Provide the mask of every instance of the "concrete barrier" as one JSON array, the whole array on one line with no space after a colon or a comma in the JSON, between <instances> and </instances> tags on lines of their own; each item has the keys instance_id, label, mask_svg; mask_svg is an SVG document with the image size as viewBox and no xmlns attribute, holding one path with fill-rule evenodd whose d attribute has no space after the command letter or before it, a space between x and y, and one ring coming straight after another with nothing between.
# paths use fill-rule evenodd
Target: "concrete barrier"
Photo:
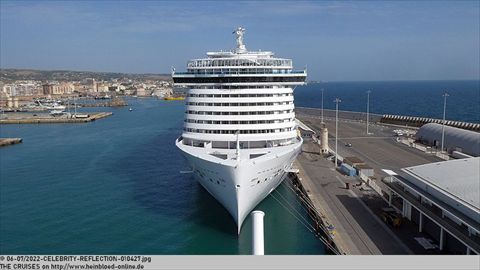
<instances>
[{"instance_id":1,"label":"concrete barrier","mask_svg":"<svg viewBox=\"0 0 480 270\"><path fill-rule=\"evenodd\" d=\"M379 122L384 123L409 126L415 127L419 127L425 124L430 123L434 123L443 124L443 119L428 118L422 117L405 116L399 115L392 115L386 114L381 117ZM450 120L446 120L444 125L455 127L476 131L480 131L480 123L472 123L457 121Z\"/></svg>"}]
</instances>

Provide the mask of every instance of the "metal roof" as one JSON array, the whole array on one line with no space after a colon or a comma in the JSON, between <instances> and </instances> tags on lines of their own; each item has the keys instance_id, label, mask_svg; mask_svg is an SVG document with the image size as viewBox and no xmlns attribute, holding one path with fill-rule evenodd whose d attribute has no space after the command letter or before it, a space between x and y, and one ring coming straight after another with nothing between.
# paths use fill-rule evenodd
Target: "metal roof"
<instances>
[{"instance_id":1,"label":"metal roof","mask_svg":"<svg viewBox=\"0 0 480 270\"><path fill-rule=\"evenodd\" d=\"M445 126L445 131L444 144L445 148L453 150L460 148L463 153L474 156L480 156L480 133L459 128ZM442 135L442 129L443 125L434 123L430 123L422 126L415 135L416 139L421 141L426 142L431 145L434 145L436 140L437 145L440 146Z\"/></svg>"},{"instance_id":2,"label":"metal roof","mask_svg":"<svg viewBox=\"0 0 480 270\"><path fill-rule=\"evenodd\" d=\"M435 189L454 199L458 203L464 204L474 208L476 212L480 211L480 157L474 158L460 159L440 162L405 168L401 170L419 181L425 186L421 187L417 182L413 184L420 187L426 192L431 193L430 189Z\"/></svg>"}]
</instances>

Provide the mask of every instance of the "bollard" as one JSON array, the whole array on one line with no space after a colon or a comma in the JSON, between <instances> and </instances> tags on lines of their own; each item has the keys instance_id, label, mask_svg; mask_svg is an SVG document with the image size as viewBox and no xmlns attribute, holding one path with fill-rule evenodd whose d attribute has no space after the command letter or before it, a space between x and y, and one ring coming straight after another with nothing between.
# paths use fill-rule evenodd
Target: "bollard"
<instances>
[{"instance_id":1,"label":"bollard","mask_svg":"<svg viewBox=\"0 0 480 270\"><path fill-rule=\"evenodd\" d=\"M253 255L264 255L264 224L263 220L265 213L261 211L256 210L251 213L252 217L252 245Z\"/></svg>"}]
</instances>

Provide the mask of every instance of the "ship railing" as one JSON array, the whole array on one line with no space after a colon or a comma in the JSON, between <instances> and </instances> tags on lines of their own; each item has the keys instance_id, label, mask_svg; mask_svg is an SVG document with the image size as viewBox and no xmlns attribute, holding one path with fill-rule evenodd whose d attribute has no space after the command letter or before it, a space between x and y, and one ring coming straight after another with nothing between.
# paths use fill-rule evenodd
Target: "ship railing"
<instances>
[{"instance_id":1,"label":"ship railing","mask_svg":"<svg viewBox=\"0 0 480 270\"><path fill-rule=\"evenodd\" d=\"M196 59L188 62L187 65L189 67L214 67L218 66L225 67L231 66L254 67L262 66L275 67L292 67L292 59L260 59L256 60L246 59L231 59L227 60L213 59L215 60L207 59Z\"/></svg>"},{"instance_id":2,"label":"ship railing","mask_svg":"<svg viewBox=\"0 0 480 270\"><path fill-rule=\"evenodd\" d=\"M292 70L272 71L221 71L206 71L206 70L202 72L176 72L173 74L180 75L227 75L248 74L246 75L253 74L306 74L306 70Z\"/></svg>"}]
</instances>

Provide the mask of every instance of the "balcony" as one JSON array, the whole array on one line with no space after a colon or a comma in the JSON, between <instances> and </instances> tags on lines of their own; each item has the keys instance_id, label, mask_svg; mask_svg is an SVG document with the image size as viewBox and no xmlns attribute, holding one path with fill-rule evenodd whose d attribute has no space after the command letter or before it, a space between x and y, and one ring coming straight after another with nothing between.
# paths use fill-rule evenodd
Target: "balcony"
<instances>
[{"instance_id":1,"label":"balcony","mask_svg":"<svg viewBox=\"0 0 480 270\"><path fill-rule=\"evenodd\" d=\"M268 74L305 74L306 76L306 70L263 70L259 71L253 70L230 70L224 71L212 70L208 70L204 69L206 70L195 70L198 72L175 72L171 75L173 76L178 75L188 75L192 76L203 75L215 75L219 76L226 75L252 75L259 74L263 75Z\"/></svg>"}]
</instances>

